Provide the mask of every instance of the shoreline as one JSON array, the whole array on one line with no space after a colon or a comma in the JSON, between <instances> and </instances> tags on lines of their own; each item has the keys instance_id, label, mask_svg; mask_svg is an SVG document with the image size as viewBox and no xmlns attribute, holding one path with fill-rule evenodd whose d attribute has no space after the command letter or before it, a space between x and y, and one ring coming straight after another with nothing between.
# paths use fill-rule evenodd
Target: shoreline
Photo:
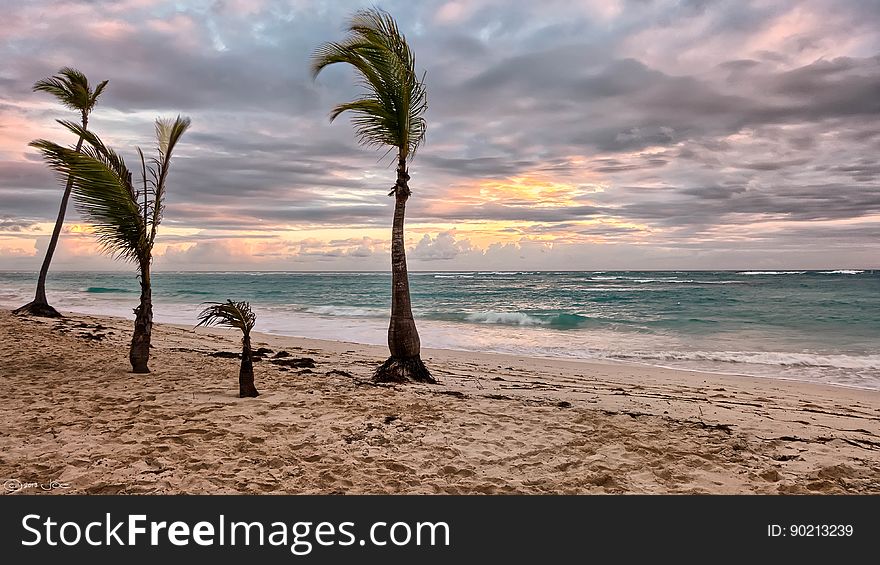
<instances>
[{"instance_id":1,"label":"shoreline","mask_svg":"<svg viewBox=\"0 0 880 565\"><path fill-rule=\"evenodd\" d=\"M516 276L493 272L418 275L413 281L418 297L415 315L423 343L437 348L486 351L543 358L580 359L589 362L620 362L705 373L787 379L880 391L880 354L874 337L877 333L875 274L829 274L770 276L749 276L716 272L676 271L654 276L644 271L584 272ZM249 301L258 313L257 330L276 334L384 345L389 309L386 276L370 272L334 273L233 273L225 271L180 274L166 273L156 288L154 320L161 323L193 324L204 300L223 300L230 294ZM134 275L81 272L57 277L49 289L56 303L85 314L130 317L138 292ZM19 275L0 276L0 306L16 307L29 300L33 279ZM842 292L848 299L833 301Z\"/></svg>"},{"instance_id":2,"label":"shoreline","mask_svg":"<svg viewBox=\"0 0 880 565\"><path fill-rule=\"evenodd\" d=\"M237 352L240 338L228 330L156 323L150 376L128 373L127 348L132 322L122 318L71 314L62 321L15 317L5 310L0 313L4 349L0 360L11 376L0 406L6 429L0 433L0 475L25 481L60 480L70 485L70 492L185 493L213 492L492 493L880 493L880 391L758 377L722 375L642 365L423 348L423 357L441 384L384 386L370 382L371 371L388 356L386 347L254 333L253 345L274 351L255 365L258 399L237 398L237 360L210 356L218 351ZM281 366L269 358L280 350L297 359L309 358L302 368Z\"/></svg>"},{"instance_id":3,"label":"shoreline","mask_svg":"<svg viewBox=\"0 0 880 565\"><path fill-rule=\"evenodd\" d=\"M478 351L448 347L424 348L422 350L441 352L471 353L483 355L493 355L516 358L525 358L552 362L556 361L578 363L589 365L631 366L648 370L655 369L720 377L764 381L780 381L824 387L840 388L859 391L880 392L878 388L835 382L819 383L809 379L800 379L777 375L752 375L731 371L713 370L697 368L679 367L645 361L616 359L599 357L589 358L558 356L546 356L527 353L519 353L495 351ZM385 345L335 339L315 338L299 335L268 331L253 331L254 336L262 335L269 339L275 338L313 341L317 343L343 343L374 348L384 349ZM122 315L63 310L65 316L74 316L127 320ZM173 321L169 322L153 322L158 325L174 327L183 330L193 330L193 326ZM0 310L12 310L15 306L8 304L0 304ZM519 327L511 326L511 332Z\"/></svg>"},{"instance_id":4,"label":"shoreline","mask_svg":"<svg viewBox=\"0 0 880 565\"><path fill-rule=\"evenodd\" d=\"M806 380L774 376L756 376L732 372L724 372L668 366L644 362L599 358L558 357L520 354L494 351L476 351L463 349L422 347L422 353L427 352L437 355L455 355L462 354L522 361L527 360L545 362L552 364L557 362L579 366L585 369L595 366L604 366L621 368L632 367L649 371L656 370L670 371L674 373L683 373L694 374L699 377L720 378L732 378L747 383L773 381L780 381L813 387L835 389L839 388L857 391L863 391L880 394L877 389L837 383L818 383ZM341 344L385 351L387 346L352 341L324 339L279 333L253 331L252 336L263 336L264 342L269 341L289 339L305 342L312 342L319 347L323 344ZM170 326L183 330L192 330L187 325L174 323L158 323L164 326ZM232 331L219 328L210 328L224 334ZM116 316L100 316L99 317L122 319Z\"/></svg>"}]
</instances>

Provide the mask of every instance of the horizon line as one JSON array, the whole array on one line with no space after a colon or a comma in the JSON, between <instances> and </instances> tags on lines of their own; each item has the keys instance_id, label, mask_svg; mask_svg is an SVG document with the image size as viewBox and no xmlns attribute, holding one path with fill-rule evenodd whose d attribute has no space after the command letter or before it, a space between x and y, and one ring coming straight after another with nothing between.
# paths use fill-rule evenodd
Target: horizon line
<instances>
[{"instance_id":1,"label":"horizon line","mask_svg":"<svg viewBox=\"0 0 880 565\"><path fill-rule=\"evenodd\" d=\"M801 272L854 271L871 272L880 270L880 266L876 267L831 266L819 268L773 267L732 268L720 269L490 269L483 270L477 269L429 270L408 270L409 273L581 273L614 272ZM392 270L356 270L352 269L342 270L248 270L225 269L205 270L153 269L152 273L279 273L287 274L294 273L314 274L321 273L357 273L390 274ZM95 270L57 269L55 273L102 273L109 274L124 273L133 274L131 270ZM7 274L13 273L34 274L38 270L14 270L0 269L0 273Z\"/></svg>"}]
</instances>

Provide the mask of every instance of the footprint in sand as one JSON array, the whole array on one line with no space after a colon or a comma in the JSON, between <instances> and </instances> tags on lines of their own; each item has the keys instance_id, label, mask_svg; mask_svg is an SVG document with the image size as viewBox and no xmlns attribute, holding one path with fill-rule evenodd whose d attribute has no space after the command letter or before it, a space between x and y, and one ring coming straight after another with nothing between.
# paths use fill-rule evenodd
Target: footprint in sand
<instances>
[{"instance_id":1,"label":"footprint in sand","mask_svg":"<svg viewBox=\"0 0 880 565\"><path fill-rule=\"evenodd\" d=\"M451 465L447 465L441 469L441 474L462 477L472 477L477 474L472 470L464 468L459 469Z\"/></svg>"}]
</instances>

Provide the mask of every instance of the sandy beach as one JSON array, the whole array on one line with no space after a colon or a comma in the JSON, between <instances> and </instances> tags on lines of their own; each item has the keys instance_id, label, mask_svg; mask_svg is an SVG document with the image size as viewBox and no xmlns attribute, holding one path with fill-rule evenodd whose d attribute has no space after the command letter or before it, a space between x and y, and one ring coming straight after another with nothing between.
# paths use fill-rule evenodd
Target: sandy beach
<instances>
[{"instance_id":1,"label":"sandy beach","mask_svg":"<svg viewBox=\"0 0 880 565\"><path fill-rule=\"evenodd\" d=\"M212 355L240 350L235 333L158 324L154 329L150 375L132 375L127 357L132 322L123 319L70 314L60 320L19 317L0 311L3 386L0 401L0 476L6 481L3 493L460 493L880 493L880 392L787 381L694 373L635 365L590 363L428 349L422 352L440 385L378 386L369 381L372 369L387 356L383 347L255 334L254 346L270 350L255 366L258 399L238 399L238 359ZM26 485L60 483L50 491Z\"/></svg>"}]
</instances>

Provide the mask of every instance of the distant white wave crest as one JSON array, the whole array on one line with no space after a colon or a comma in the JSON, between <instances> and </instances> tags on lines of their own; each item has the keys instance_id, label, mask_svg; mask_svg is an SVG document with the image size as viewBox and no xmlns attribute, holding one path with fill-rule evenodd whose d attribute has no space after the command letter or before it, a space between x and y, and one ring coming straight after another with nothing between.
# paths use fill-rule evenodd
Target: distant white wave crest
<instances>
[{"instance_id":1,"label":"distant white wave crest","mask_svg":"<svg viewBox=\"0 0 880 565\"><path fill-rule=\"evenodd\" d=\"M623 359L671 361L702 361L732 363L740 363L797 367L822 367L844 369L880 369L880 355L864 355L860 356L839 354L830 354L826 355L805 353L726 351L709 352L699 351L691 352L638 352L612 355L613 358Z\"/></svg>"},{"instance_id":2,"label":"distant white wave crest","mask_svg":"<svg viewBox=\"0 0 880 565\"><path fill-rule=\"evenodd\" d=\"M525 313L515 312L479 312L467 315L466 320L471 322L489 324L500 324L528 326L535 325L544 325L548 323Z\"/></svg>"},{"instance_id":3,"label":"distant white wave crest","mask_svg":"<svg viewBox=\"0 0 880 565\"><path fill-rule=\"evenodd\" d=\"M716 281L688 279L680 279L675 277L671 278L637 278L621 276L593 276L589 280L598 282L611 281L615 281L641 283L655 283L678 284L743 284L742 281L729 280Z\"/></svg>"},{"instance_id":4,"label":"distant white wave crest","mask_svg":"<svg viewBox=\"0 0 880 565\"><path fill-rule=\"evenodd\" d=\"M744 271L736 274L743 275L784 275L801 274L805 274L807 271Z\"/></svg>"},{"instance_id":5,"label":"distant white wave crest","mask_svg":"<svg viewBox=\"0 0 880 565\"><path fill-rule=\"evenodd\" d=\"M854 270L840 269L842 270L824 271L820 272L823 274L837 274L854 275L861 274L865 272L864 270Z\"/></svg>"}]
</instances>

